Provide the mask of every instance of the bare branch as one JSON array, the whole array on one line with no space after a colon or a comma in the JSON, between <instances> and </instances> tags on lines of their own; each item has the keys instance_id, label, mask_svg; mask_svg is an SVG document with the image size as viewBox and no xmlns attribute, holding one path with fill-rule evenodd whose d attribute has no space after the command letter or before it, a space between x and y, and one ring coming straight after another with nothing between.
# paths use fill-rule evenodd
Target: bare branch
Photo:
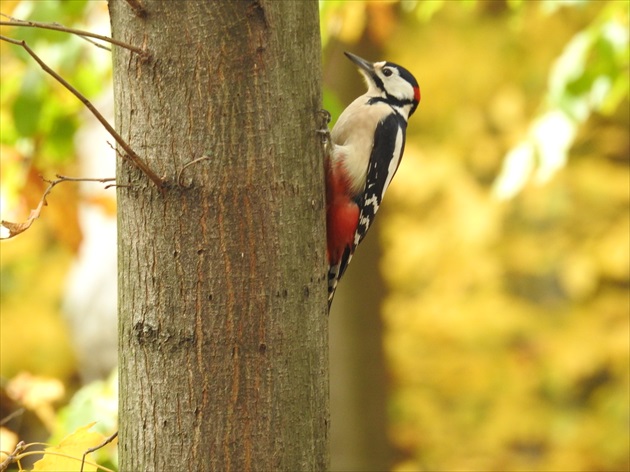
<instances>
[{"instance_id":1,"label":"bare branch","mask_svg":"<svg viewBox=\"0 0 630 472\"><path fill-rule=\"evenodd\" d=\"M97 42L87 37L83 36L80 36L78 37L84 40L98 48L103 49L107 51L111 52L111 48Z\"/></svg>"},{"instance_id":2,"label":"bare branch","mask_svg":"<svg viewBox=\"0 0 630 472\"><path fill-rule=\"evenodd\" d=\"M5 471L9 466L20 458L20 454L24 451L25 447L25 441L20 441L16 446L13 452L7 455L6 459L0 464L0 472Z\"/></svg>"},{"instance_id":3,"label":"bare branch","mask_svg":"<svg viewBox=\"0 0 630 472\"><path fill-rule=\"evenodd\" d=\"M126 153L126 157L152 181L157 186L161 193L163 193L166 185L165 181L161 178L152 170L148 166L135 152L92 104L92 103L61 76L47 66L45 62L31 49L25 41L21 40L17 40L0 35L0 39L19 46L23 47L27 52L40 66L43 70L52 76L66 88L85 105L105 128Z\"/></svg>"},{"instance_id":4,"label":"bare branch","mask_svg":"<svg viewBox=\"0 0 630 472\"><path fill-rule=\"evenodd\" d=\"M187 185L183 183L182 177L184 172L188 167L193 165L201 161L210 159L210 156L206 155L189 162L182 167L179 172L177 182L180 187L185 188L187 189L192 187L192 183Z\"/></svg>"},{"instance_id":5,"label":"bare branch","mask_svg":"<svg viewBox=\"0 0 630 472\"><path fill-rule=\"evenodd\" d=\"M45 180L49 185L42 196L38 205L33 211L32 209L27 220L21 223L15 223L3 220L0 222L0 226L6 228L9 232L8 236L0 238L3 239L10 239L20 234L29 229L33 222L38 219L44 206L48 205L46 199L47 197L55 186L62 182L79 182L83 181L88 182L99 182L103 183L115 181L115 178L78 178L68 177L57 174L57 179L52 181Z\"/></svg>"},{"instance_id":6,"label":"bare branch","mask_svg":"<svg viewBox=\"0 0 630 472\"><path fill-rule=\"evenodd\" d=\"M140 48L109 37L86 31L66 27L57 23L49 23L30 21L21 20L2 13L0 15L11 20L9 21L0 21L0 26L12 26L29 27L53 30L77 35L83 38L93 38L116 45L134 52L144 57L148 55L147 51ZM103 46L93 42L93 44L103 47Z\"/></svg>"},{"instance_id":7,"label":"bare branch","mask_svg":"<svg viewBox=\"0 0 630 472\"><path fill-rule=\"evenodd\" d=\"M73 177L65 176L60 174L56 174L57 179L55 182L59 183L64 181L73 182L95 182L104 183L111 182L117 180L113 177L109 178L93 178Z\"/></svg>"},{"instance_id":8,"label":"bare branch","mask_svg":"<svg viewBox=\"0 0 630 472\"><path fill-rule=\"evenodd\" d=\"M147 11L143 5L142 4L140 0L126 0L128 4L131 8L135 15L140 18L145 18L147 15Z\"/></svg>"},{"instance_id":9,"label":"bare branch","mask_svg":"<svg viewBox=\"0 0 630 472\"><path fill-rule=\"evenodd\" d=\"M0 420L0 426L3 426L9 422L13 419L21 415L26 411L25 408L18 408L18 409L9 414Z\"/></svg>"}]
</instances>

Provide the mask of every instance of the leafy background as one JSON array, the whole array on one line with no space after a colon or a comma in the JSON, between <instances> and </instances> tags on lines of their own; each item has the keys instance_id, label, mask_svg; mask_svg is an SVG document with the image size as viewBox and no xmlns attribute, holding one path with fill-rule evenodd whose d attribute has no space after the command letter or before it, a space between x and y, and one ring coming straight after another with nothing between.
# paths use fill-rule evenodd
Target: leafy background
<instances>
[{"instance_id":1,"label":"leafy background","mask_svg":"<svg viewBox=\"0 0 630 472\"><path fill-rule=\"evenodd\" d=\"M630 294L630 118L628 98L628 1L443 1L416 2L320 1L325 64L325 106L336 117L361 86L357 74L340 54L347 49L373 60L384 58L405 65L420 81L423 100L410 122L405 157L368 241L356 258L378 257L378 273L349 274L344 289L359 308L368 278L385 287L380 306L378 348L383 350L387 377L386 428L391 470L476 470L613 471L630 469ZM56 187L40 219L25 234L2 244L0 299L2 303L0 366L3 416L13 402L27 408L22 423L3 426L2 450L13 450L7 437L58 442L64 435L97 419L104 435L115 431L115 376L81 387L72 337L61 314L68 272L84 241L79 206L87 201L112 218L114 211L113 193L95 196L70 183ZM75 136L84 121L81 104L44 74L23 51L2 41L1 110L2 219L21 221L35 207L46 185L39 176L81 173ZM109 54L77 38L44 30L2 27L2 35L25 39L46 61L92 100L101 96L111 81ZM2 13L93 30L108 21L105 2L61 1L14 2L2 0ZM345 374L369 378L373 366L366 361L362 370ZM333 468L350 470L354 466L333 457ZM29 413L40 428L26 428ZM342 309L330 316L343 318Z\"/></svg>"}]
</instances>

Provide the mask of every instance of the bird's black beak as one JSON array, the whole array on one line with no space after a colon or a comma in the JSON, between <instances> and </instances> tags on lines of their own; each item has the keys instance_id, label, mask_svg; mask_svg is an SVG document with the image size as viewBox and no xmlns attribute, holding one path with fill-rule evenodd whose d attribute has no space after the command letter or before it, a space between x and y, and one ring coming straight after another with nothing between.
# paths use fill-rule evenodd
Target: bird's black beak
<instances>
[{"instance_id":1,"label":"bird's black beak","mask_svg":"<svg viewBox=\"0 0 630 472\"><path fill-rule=\"evenodd\" d=\"M371 76L374 72L374 67L372 63L365 60L353 54L348 52L344 52L344 54L362 70L366 72Z\"/></svg>"}]
</instances>

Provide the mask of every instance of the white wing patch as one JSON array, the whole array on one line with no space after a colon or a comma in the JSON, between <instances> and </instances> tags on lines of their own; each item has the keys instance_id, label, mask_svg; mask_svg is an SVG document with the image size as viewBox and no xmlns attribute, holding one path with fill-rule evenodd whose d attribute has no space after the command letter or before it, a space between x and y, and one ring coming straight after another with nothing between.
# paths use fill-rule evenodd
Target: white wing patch
<instances>
[{"instance_id":1,"label":"white wing patch","mask_svg":"<svg viewBox=\"0 0 630 472\"><path fill-rule=\"evenodd\" d=\"M404 139L403 136L403 130L400 128L398 128L396 136L395 147L393 157L390 161L388 171L387 178L384 185L381 197L381 201L396 172L402 157L402 148Z\"/></svg>"},{"instance_id":2,"label":"white wing patch","mask_svg":"<svg viewBox=\"0 0 630 472\"><path fill-rule=\"evenodd\" d=\"M372 213L362 211L360 217L359 222L357 228L363 227L367 228L366 229L365 233L371 224L369 215L375 215L379 208L379 201L376 195L372 195L372 197L368 199L364 203L364 208L369 206L373 207ZM362 234L358 231L356 231L354 237L354 245L356 246L359 244Z\"/></svg>"}]
</instances>

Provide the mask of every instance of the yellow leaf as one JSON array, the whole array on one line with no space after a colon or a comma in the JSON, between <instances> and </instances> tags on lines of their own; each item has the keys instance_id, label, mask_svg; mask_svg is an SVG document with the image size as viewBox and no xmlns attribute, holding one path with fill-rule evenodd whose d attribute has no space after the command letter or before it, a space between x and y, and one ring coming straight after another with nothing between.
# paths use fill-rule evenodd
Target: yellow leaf
<instances>
[{"instance_id":1,"label":"yellow leaf","mask_svg":"<svg viewBox=\"0 0 630 472\"><path fill-rule=\"evenodd\" d=\"M32 375L28 372L21 372L10 380L7 386L7 392L11 398L18 401L28 409L34 411L49 430L53 430L55 418L53 403L61 399L65 393L65 389L63 383L58 379L49 377Z\"/></svg>"},{"instance_id":2,"label":"yellow leaf","mask_svg":"<svg viewBox=\"0 0 630 472\"><path fill-rule=\"evenodd\" d=\"M104 441L104 437L101 433L87 431L96 423L90 423L74 432L63 439L59 445L46 448L44 453L44 457L34 464L33 472L38 471L56 472L60 471L75 472L79 472L81 468L81 462L83 454L89 449L98 445ZM88 465L89 456L86 456L86 462L83 468L83 472L95 472L97 467Z\"/></svg>"}]
</instances>

